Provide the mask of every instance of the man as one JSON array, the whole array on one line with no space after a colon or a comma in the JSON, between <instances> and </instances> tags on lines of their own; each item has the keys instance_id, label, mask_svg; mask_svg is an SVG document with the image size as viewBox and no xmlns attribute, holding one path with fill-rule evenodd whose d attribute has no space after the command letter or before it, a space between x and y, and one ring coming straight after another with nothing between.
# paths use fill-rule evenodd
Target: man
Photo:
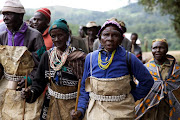
<instances>
[{"instance_id":1,"label":"man","mask_svg":"<svg viewBox=\"0 0 180 120\"><path fill-rule=\"evenodd\" d=\"M131 48L131 52L136 55L136 57L140 60L142 60L142 51L140 46L136 44L136 42L138 38L138 34L136 33L132 33L131 36L132 47Z\"/></svg>"},{"instance_id":2,"label":"man","mask_svg":"<svg viewBox=\"0 0 180 120\"><path fill-rule=\"evenodd\" d=\"M43 37L46 48L48 50L52 47L53 43L51 38L48 32L49 28L49 24L51 19L51 13L49 9L47 8L43 8L39 9L35 12L33 18L33 22L32 20L33 24L32 27L36 29L40 32L41 32Z\"/></svg>"},{"instance_id":3,"label":"man","mask_svg":"<svg viewBox=\"0 0 180 120\"><path fill-rule=\"evenodd\" d=\"M80 38L84 38L85 37L85 33L83 29L83 26L79 26L79 36Z\"/></svg>"},{"instance_id":4,"label":"man","mask_svg":"<svg viewBox=\"0 0 180 120\"><path fill-rule=\"evenodd\" d=\"M178 120L180 117L180 94L179 96L180 88L180 66L176 63L176 59L172 56L167 54L168 50L168 45L165 39L156 39L152 42L152 46L151 48L153 56L154 57L145 64L145 65L154 79L154 84L151 90L141 103L136 106L136 112L137 118L135 119L148 120Z\"/></svg>"},{"instance_id":5,"label":"man","mask_svg":"<svg viewBox=\"0 0 180 120\"><path fill-rule=\"evenodd\" d=\"M0 35L0 45L3 45L8 48L14 48L12 49L8 49L6 50L7 54L3 56L1 56L1 63L5 68L9 63L13 62L12 66L7 66L10 68L17 64L16 63L18 61L14 60L17 59L17 60L21 58L19 52L21 52L21 50L16 52L13 51L19 49L24 48L26 49L32 54L27 56L22 56L22 58L25 58L29 56L33 61L34 64L31 65L32 71L29 71L27 76L24 76L27 74L21 74L19 78L19 73L10 74L10 71L7 69L4 70L5 76L5 81L7 81L11 80L15 83L19 82L18 85L21 89L24 85L24 82L26 78L29 86L30 84L31 86L32 79L33 79L37 69L41 56L44 52L46 50L41 33L38 32L38 31L27 26L25 22L23 22L23 18L25 11L24 7L23 6L20 2L19 0L6 0L6 1L2 9L3 19L3 20L7 27L6 31L3 31ZM4 87L4 92L0 91L0 96L4 97L2 98L4 99L0 99L1 104L0 107L0 114L2 114L2 119L8 118L9 119L17 120L22 119L22 107L23 101L20 97L20 92L15 90L10 90ZM40 112L39 108L42 102L38 101L40 103L36 103L28 106L27 108L35 108L33 109L29 109L29 111L26 111L26 115L29 115L29 118L34 119L38 117L38 113ZM22 66L20 66L16 67L17 72L19 69L21 72L26 69L21 69L28 66L25 66L29 63L26 60L25 64L22 60L21 62ZM1 85L5 86L7 85L3 83L2 79L0 85L2 89ZM14 106L9 106L9 102ZM8 62L3 62L5 61L10 61ZM35 112L35 114L32 113Z\"/></svg>"},{"instance_id":6,"label":"man","mask_svg":"<svg viewBox=\"0 0 180 120\"><path fill-rule=\"evenodd\" d=\"M87 36L88 37L82 39L85 41L86 46L88 50L88 53L93 51L93 44L95 40L96 38L97 40L97 34L100 28L101 27L97 25L96 22L92 21L91 21L87 23L85 27L83 27L83 29L85 33Z\"/></svg>"}]
</instances>

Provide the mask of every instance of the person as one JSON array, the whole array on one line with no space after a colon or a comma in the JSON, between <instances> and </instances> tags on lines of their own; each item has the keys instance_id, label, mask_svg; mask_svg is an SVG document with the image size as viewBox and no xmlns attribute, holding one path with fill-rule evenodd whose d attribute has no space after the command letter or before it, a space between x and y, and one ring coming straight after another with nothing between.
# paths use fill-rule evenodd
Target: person
<instances>
[{"instance_id":1,"label":"person","mask_svg":"<svg viewBox=\"0 0 180 120\"><path fill-rule=\"evenodd\" d=\"M96 38L97 40L97 34L100 28L101 27L97 25L96 22L92 21L91 21L87 23L86 26L83 27L83 29L85 33L87 36L84 38L83 39L85 42L88 52L88 53L93 51L93 44L95 40Z\"/></svg>"},{"instance_id":2,"label":"person","mask_svg":"<svg viewBox=\"0 0 180 120\"><path fill-rule=\"evenodd\" d=\"M123 47L119 46L123 39L123 32L121 27L116 21L108 20L103 24L98 34L102 47L103 48L88 54L85 60L83 77L81 83L80 94L78 103L78 107L77 111L72 110L71 113L72 119L83 119L86 110L87 116L87 120L107 120L124 119L133 120L135 116L134 105L135 101L140 99L146 96L151 88L153 84L153 78L143 64L131 53L131 71L135 77L139 80L139 84L131 90L130 81L130 77L126 61L126 53L127 53Z\"/></svg>"},{"instance_id":3,"label":"person","mask_svg":"<svg viewBox=\"0 0 180 120\"><path fill-rule=\"evenodd\" d=\"M28 25L33 28L33 19L35 18L31 17L29 20L29 24Z\"/></svg>"},{"instance_id":4,"label":"person","mask_svg":"<svg viewBox=\"0 0 180 120\"><path fill-rule=\"evenodd\" d=\"M21 99L20 95L20 91L16 91L15 89L11 90L13 88L6 88L7 83L8 85L12 83L12 82L16 84L19 82L18 85L19 89L16 90L18 90L22 88L25 84L25 79L27 79L28 85L31 85L33 79L37 69L41 56L46 49L43 40L42 35L36 30L32 28L27 26L25 22L23 22L23 18L25 11L24 7L23 6L20 2L19 0L6 0L4 5L2 9L3 19L3 20L7 27L6 31L0 33L0 45L6 46L2 47L1 51L5 50L7 54L1 54L1 58L0 62L4 68L3 72L5 77L1 79L1 88L0 95L3 99L0 99L0 113L2 116L0 119L10 119L17 120L22 119L23 109L23 104L24 100ZM25 119L36 119L39 115L41 103L42 99L38 99L34 104L28 104L26 108L27 108L26 114L25 115ZM25 49L30 52L29 54L25 54ZM34 64L33 64L29 58L29 57L33 60ZM31 65L25 65L29 63L28 62L32 63ZM26 69L28 73L27 77L26 75ZM15 71L12 71L14 67ZM23 63L17 63L19 62L17 61L21 62ZM9 47L5 47L7 46L11 46Z\"/></svg>"},{"instance_id":5,"label":"person","mask_svg":"<svg viewBox=\"0 0 180 120\"><path fill-rule=\"evenodd\" d=\"M81 38L85 38L85 33L83 29L83 26L79 26L79 37Z\"/></svg>"},{"instance_id":6,"label":"person","mask_svg":"<svg viewBox=\"0 0 180 120\"><path fill-rule=\"evenodd\" d=\"M131 50L131 41L124 36L124 39L123 39L121 44L125 49L126 50L130 52ZM123 35L126 31L126 27L124 22L123 21L119 21L115 18L113 17L107 20L113 20L119 23L119 24L122 28L124 32ZM94 51L98 49L99 49L100 45L100 43L99 39L96 39L93 44L93 51Z\"/></svg>"},{"instance_id":7,"label":"person","mask_svg":"<svg viewBox=\"0 0 180 120\"><path fill-rule=\"evenodd\" d=\"M43 37L46 48L48 51L53 45L53 43L51 38L48 32L49 28L49 24L51 19L51 11L47 8L41 8L39 9L35 12L33 18L33 22L32 20L33 24L32 26L35 30L36 29L40 32L41 32Z\"/></svg>"},{"instance_id":8,"label":"person","mask_svg":"<svg viewBox=\"0 0 180 120\"><path fill-rule=\"evenodd\" d=\"M180 72L180 66L176 63L176 59L171 55L167 55L168 49L168 44L166 40L167 39L156 39L152 42L152 46L151 48L153 56L154 57L145 64L145 65L154 79L154 84L151 90L148 94L143 100L143 101L136 106L136 115L137 115L136 119L147 120L176 120L180 119L180 94L179 96L180 88L180 76L179 78Z\"/></svg>"},{"instance_id":9,"label":"person","mask_svg":"<svg viewBox=\"0 0 180 120\"><path fill-rule=\"evenodd\" d=\"M79 79L81 79L83 72L83 67L85 59L86 54L83 52L73 47L71 47L70 40L70 35L69 30L67 26L67 22L63 19L57 19L59 20L55 20L53 24L51 25L49 29L49 33L52 38L55 47L52 48L44 53L40 62L35 79L33 81L31 88L26 91L22 91L22 96L24 99L25 97L27 102L33 102L40 96L44 89L47 84L48 84L48 91L50 95L50 100L47 118L49 120L61 120L59 119L66 120L70 120L70 110L72 110L75 105L75 101L77 92L77 87Z\"/></svg>"},{"instance_id":10,"label":"person","mask_svg":"<svg viewBox=\"0 0 180 120\"><path fill-rule=\"evenodd\" d=\"M136 33L132 33L131 36L132 47L131 48L131 52L136 55L136 57L142 61L142 51L140 46L136 44L136 42L138 38L138 34Z\"/></svg>"}]
</instances>

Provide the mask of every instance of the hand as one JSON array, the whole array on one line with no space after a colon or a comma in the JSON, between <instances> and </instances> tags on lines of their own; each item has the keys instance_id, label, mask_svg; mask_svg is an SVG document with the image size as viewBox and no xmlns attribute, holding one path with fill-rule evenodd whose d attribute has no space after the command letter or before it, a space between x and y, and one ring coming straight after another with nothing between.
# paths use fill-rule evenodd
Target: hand
<instances>
[{"instance_id":1,"label":"hand","mask_svg":"<svg viewBox=\"0 0 180 120\"><path fill-rule=\"evenodd\" d=\"M27 99L31 98L32 94L31 90L28 88L24 89L26 88L22 88L21 93L21 98L26 99Z\"/></svg>"},{"instance_id":2,"label":"hand","mask_svg":"<svg viewBox=\"0 0 180 120\"><path fill-rule=\"evenodd\" d=\"M21 82L18 82L16 91L21 91L23 87L24 89L25 85L25 78L23 78L19 81Z\"/></svg>"},{"instance_id":3,"label":"hand","mask_svg":"<svg viewBox=\"0 0 180 120\"><path fill-rule=\"evenodd\" d=\"M72 119L73 120L80 120L80 118L79 118L81 115L82 114L81 111L78 110L76 111L73 109L70 114Z\"/></svg>"}]
</instances>

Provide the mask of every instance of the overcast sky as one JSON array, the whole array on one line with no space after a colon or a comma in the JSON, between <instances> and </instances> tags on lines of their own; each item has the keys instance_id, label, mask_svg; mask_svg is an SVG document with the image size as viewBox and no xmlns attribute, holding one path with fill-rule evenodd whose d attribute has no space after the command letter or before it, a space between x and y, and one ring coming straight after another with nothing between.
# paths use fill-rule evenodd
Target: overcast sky
<instances>
[{"instance_id":1,"label":"overcast sky","mask_svg":"<svg viewBox=\"0 0 180 120\"><path fill-rule=\"evenodd\" d=\"M127 5L129 0L20 0L24 7L27 8L37 8L56 5L71 7L74 8L79 8L91 10L98 11L106 11L116 9ZM0 9L2 9L2 7L4 4L6 0L0 0ZM138 0L130 0L132 2L130 3L135 2Z\"/></svg>"}]
</instances>

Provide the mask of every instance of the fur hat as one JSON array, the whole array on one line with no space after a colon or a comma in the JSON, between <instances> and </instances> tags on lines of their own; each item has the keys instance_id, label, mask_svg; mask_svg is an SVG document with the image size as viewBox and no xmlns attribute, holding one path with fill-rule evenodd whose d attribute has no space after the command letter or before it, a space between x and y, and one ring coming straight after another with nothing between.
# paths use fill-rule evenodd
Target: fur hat
<instances>
[{"instance_id":1,"label":"fur hat","mask_svg":"<svg viewBox=\"0 0 180 120\"><path fill-rule=\"evenodd\" d=\"M23 6L19 0L6 0L4 5L2 9L2 13L7 12L21 13L25 13L25 10Z\"/></svg>"}]
</instances>

